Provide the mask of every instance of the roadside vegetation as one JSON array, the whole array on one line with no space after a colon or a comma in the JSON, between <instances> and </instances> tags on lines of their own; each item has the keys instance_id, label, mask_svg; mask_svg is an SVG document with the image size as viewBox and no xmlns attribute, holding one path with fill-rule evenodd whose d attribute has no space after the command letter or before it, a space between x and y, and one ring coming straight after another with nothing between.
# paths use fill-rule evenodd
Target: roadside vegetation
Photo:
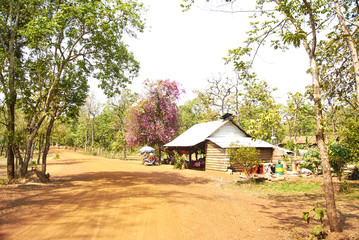
<instances>
[{"instance_id":1,"label":"roadside vegetation","mask_svg":"<svg viewBox=\"0 0 359 240\"><path fill-rule=\"evenodd\" d=\"M125 42L127 38L134 38L144 30L143 5L137 1L96 1L89 3L85 1L11 1L1 1L0 8L0 113L0 156L6 156L6 176L9 180L24 177L32 167L38 167L46 175L47 157L51 145L55 144L88 154L125 159L140 146L149 144L155 146L160 159L164 145L196 123L216 120L225 113L233 113L235 122L244 128L254 138L281 145L294 153L293 160L300 162L300 166L322 176L320 182L306 180L241 184L236 185L239 189L276 196L288 194L311 195L321 195L320 187L325 188L326 211L331 231L340 231L335 204L336 185L343 191L338 196L358 199L358 186L356 182L346 181L345 171L349 165L358 167L359 147L359 111L358 12L359 6L358 1L288 1L270 0L256 1L253 18L246 40L236 48L229 50L226 63L233 66L234 71L228 74L220 73L207 79L207 85L195 91L195 96L179 107L178 102L184 91L178 82L160 79L144 81L142 93L133 92L127 88L139 71L139 64ZM264 79L259 79L252 67L261 46L268 44L275 50L285 50L289 48L301 48L307 55L308 67L312 80L305 93L290 92L285 96L286 102L279 102L275 97L276 86L272 86ZM108 101L103 105L94 94L89 94L89 78L96 78ZM234 157L232 163L250 168L259 160L255 151L248 160L236 152L230 152ZM233 11L238 7L235 0L221 0L221 11ZM186 11L194 4L205 1L183 0L182 8ZM308 141L299 143L299 136L315 138L315 143ZM184 160L175 162L177 167L183 167ZM333 173L340 180L333 182Z\"/></svg>"}]
</instances>

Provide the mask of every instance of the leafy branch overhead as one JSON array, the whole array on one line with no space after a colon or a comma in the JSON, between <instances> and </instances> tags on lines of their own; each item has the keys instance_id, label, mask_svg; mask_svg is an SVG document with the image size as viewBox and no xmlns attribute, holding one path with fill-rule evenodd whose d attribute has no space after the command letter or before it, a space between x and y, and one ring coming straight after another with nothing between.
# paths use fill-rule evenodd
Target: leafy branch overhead
<instances>
[{"instance_id":1,"label":"leafy branch overhead","mask_svg":"<svg viewBox=\"0 0 359 240\"><path fill-rule=\"evenodd\" d=\"M6 109L3 110L8 113L6 121L9 135L8 146L11 152L9 162L11 167L15 153L20 162L22 175L26 174L31 149L38 132L45 119L52 118L48 127L49 135L54 121L65 114L69 116L76 116L87 95L89 78L96 78L107 96L112 96L116 93L120 93L122 88L128 84L138 74L139 64L125 42L126 37L136 37L137 32L143 32L144 24L141 14L143 10L143 5L135 1L103 0L86 1L82 0L68 1L11 1L0 1L0 60L3 64L0 70L1 89L5 96ZM27 138L23 157L19 145L11 136L15 136L15 109L23 110L28 120L26 130ZM13 168L10 167L9 177L14 177Z\"/></svg>"}]
</instances>

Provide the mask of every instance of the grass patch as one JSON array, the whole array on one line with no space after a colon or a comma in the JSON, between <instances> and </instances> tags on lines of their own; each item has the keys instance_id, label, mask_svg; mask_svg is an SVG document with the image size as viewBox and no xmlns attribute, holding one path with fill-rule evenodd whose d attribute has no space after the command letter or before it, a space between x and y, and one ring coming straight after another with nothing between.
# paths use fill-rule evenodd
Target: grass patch
<instances>
[{"instance_id":1,"label":"grass patch","mask_svg":"<svg viewBox=\"0 0 359 240\"><path fill-rule=\"evenodd\" d=\"M36 167L37 165L36 161L31 161L28 165L28 167Z\"/></svg>"},{"instance_id":2,"label":"grass patch","mask_svg":"<svg viewBox=\"0 0 359 240\"><path fill-rule=\"evenodd\" d=\"M292 182L284 181L267 183L265 184L265 188L276 191L280 193L293 193L298 194L302 193L303 194L314 193L318 193L320 189L320 187L322 183L318 182L312 182L301 180L299 181L290 181Z\"/></svg>"},{"instance_id":3,"label":"grass patch","mask_svg":"<svg viewBox=\"0 0 359 240\"><path fill-rule=\"evenodd\" d=\"M0 185L7 185L8 182L7 179L0 179Z\"/></svg>"},{"instance_id":4,"label":"grass patch","mask_svg":"<svg viewBox=\"0 0 359 240\"><path fill-rule=\"evenodd\" d=\"M299 195L312 194L316 194L321 193L320 188L322 182L312 182L304 180L300 180L298 181L286 181L270 182L268 181L256 183L254 182L249 183L247 182L237 182L237 186L242 190L248 191L260 195L283 195L292 194Z\"/></svg>"}]
</instances>

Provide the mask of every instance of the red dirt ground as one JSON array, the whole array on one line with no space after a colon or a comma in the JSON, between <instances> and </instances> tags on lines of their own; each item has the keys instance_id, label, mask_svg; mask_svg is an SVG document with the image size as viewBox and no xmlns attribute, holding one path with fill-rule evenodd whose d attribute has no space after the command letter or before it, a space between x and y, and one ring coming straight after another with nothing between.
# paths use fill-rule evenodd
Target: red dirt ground
<instances>
[{"instance_id":1,"label":"red dirt ground","mask_svg":"<svg viewBox=\"0 0 359 240\"><path fill-rule=\"evenodd\" d=\"M61 159L49 160L48 171L51 175L51 182L46 184L32 183L0 186L0 239L5 240L48 239L57 240L74 239L78 240L99 239L117 239L136 240L145 239L164 240L191 239L202 240L219 239L294 239L297 233L302 233L310 229L301 219L302 212L311 209L316 201L324 201L313 196L297 197L267 197L240 191L228 183L236 180L238 176L215 172L187 170L176 170L170 165L152 166L144 166L137 162L124 161L87 156L78 152L56 149ZM343 215L342 225L348 234L357 234L359 230L359 205L338 204L338 209Z\"/></svg>"}]
</instances>

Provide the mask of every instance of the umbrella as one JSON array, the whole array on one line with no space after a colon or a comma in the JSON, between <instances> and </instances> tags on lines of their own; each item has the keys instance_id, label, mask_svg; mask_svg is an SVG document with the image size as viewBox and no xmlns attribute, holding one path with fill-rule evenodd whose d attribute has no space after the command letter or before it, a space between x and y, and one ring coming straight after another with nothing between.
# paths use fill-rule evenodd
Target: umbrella
<instances>
[{"instance_id":1,"label":"umbrella","mask_svg":"<svg viewBox=\"0 0 359 240\"><path fill-rule=\"evenodd\" d=\"M142 147L139 151L140 153L144 153L153 152L155 151L155 149L149 146L144 146L146 147Z\"/></svg>"}]
</instances>

